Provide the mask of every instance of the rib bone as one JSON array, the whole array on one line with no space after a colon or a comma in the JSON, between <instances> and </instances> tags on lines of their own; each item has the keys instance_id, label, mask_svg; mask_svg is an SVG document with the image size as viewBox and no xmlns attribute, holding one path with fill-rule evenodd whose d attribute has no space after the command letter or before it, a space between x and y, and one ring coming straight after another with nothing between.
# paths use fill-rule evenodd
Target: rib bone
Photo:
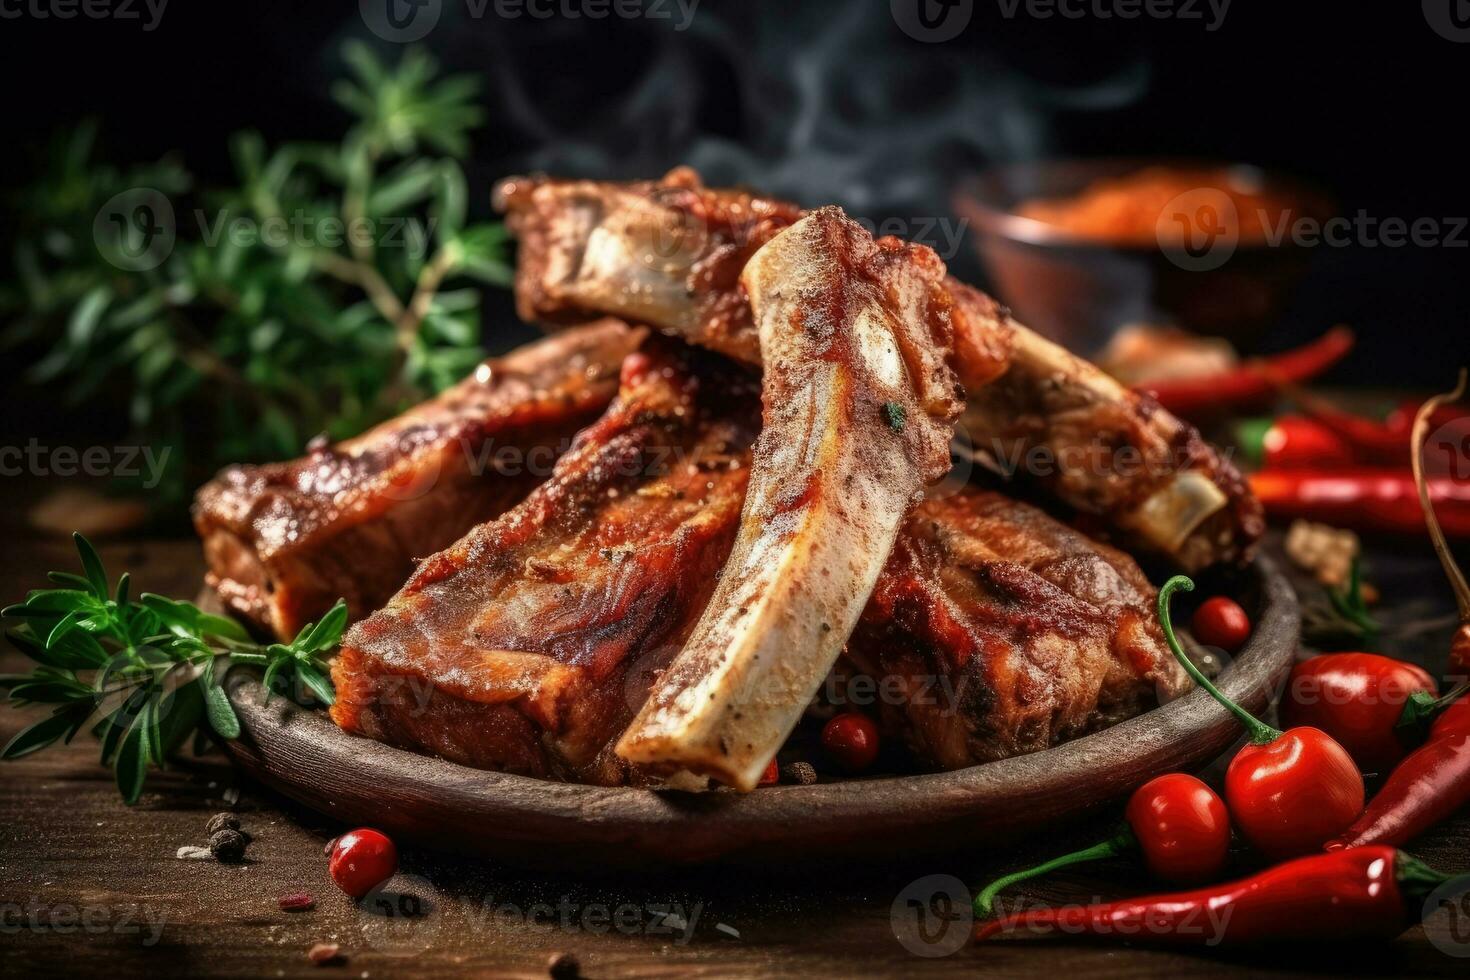
<instances>
[{"instance_id":1,"label":"rib bone","mask_svg":"<svg viewBox=\"0 0 1470 980\"><path fill-rule=\"evenodd\" d=\"M823 208L775 236L751 258L742 275L757 327L762 361L764 418L735 545L712 599L685 646L616 747L626 761L671 775L688 773L751 790L841 652L891 551L901 523L926 486L947 471L953 423L963 405L950 367L951 304L942 263L928 248L874 240L836 208Z\"/></svg>"}]
</instances>

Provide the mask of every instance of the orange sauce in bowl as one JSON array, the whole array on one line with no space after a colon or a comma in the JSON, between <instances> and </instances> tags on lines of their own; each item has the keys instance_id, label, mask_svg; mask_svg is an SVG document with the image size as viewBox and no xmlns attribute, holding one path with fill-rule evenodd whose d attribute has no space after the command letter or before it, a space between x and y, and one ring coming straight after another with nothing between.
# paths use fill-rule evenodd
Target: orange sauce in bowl
<instances>
[{"instance_id":1,"label":"orange sauce in bowl","mask_svg":"<svg viewBox=\"0 0 1470 980\"><path fill-rule=\"evenodd\" d=\"M1234 232L1240 244L1259 244L1269 239L1267 234L1293 220L1294 200L1272 192L1226 168L1194 169L1154 166L1124 176L1098 179L1074 195L1057 198L1033 198L1020 203L1014 213L1082 238L1132 245L1150 245L1182 240L1187 230L1207 221L1219 232Z\"/></svg>"}]
</instances>

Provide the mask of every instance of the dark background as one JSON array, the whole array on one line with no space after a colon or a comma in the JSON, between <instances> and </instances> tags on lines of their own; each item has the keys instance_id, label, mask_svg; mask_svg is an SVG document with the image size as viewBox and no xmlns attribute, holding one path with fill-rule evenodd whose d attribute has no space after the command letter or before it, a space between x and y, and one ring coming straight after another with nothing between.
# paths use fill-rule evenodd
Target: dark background
<instances>
[{"instance_id":1,"label":"dark background","mask_svg":"<svg viewBox=\"0 0 1470 980\"><path fill-rule=\"evenodd\" d=\"M679 162L696 162L712 182L743 180L812 205L835 200L861 215L949 215L951 190L966 175L990 162L1073 155L1184 154L1263 164L1318 182L1336 196L1343 214L1443 219L1470 213L1464 186L1464 100L1470 49L1432 31L1418 2L1366 5L1235 0L1217 31L1196 20L1004 17L998 0L975 0L973 19L959 38L939 45L916 42L898 29L885 0L845 3L701 0L688 31L674 31L672 19L502 18L491 5L476 19L462 0L443 0L442 16L424 41L450 68L483 75L490 122L478 132L471 174L475 209L489 213L489 187L498 176L525 168L614 177L652 176ZM12 192L34 164L25 147L89 114L102 118L102 155L125 164L176 151L202 180L229 177L226 136L248 125L278 138L335 138L346 117L327 95L344 38L365 37L393 58L398 46L372 37L355 1L227 4L173 0L151 33L140 20L38 18L8 0L0 27L0 82L6 95L3 187ZM1469 233L1458 248L1317 248L1309 278L1264 348L1283 348L1341 320L1359 328L1363 346L1332 376L1335 381L1443 387L1470 351L1462 300ZM485 327L492 348L523 335L500 297ZM950 262L962 276L984 281L967 248Z\"/></svg>"}]
</instances>

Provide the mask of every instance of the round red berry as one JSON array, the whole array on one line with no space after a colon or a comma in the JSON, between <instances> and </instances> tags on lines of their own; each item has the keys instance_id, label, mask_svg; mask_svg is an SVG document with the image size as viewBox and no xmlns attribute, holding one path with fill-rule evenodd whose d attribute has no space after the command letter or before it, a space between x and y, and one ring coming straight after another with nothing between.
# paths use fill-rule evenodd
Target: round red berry
<instances>
[{"instance_id":1,"label":"round red berry","mask_svg":"<svg viewBox=\"0 0 1470 980\"><path fill-rule=\"evenodd\" d=\"M335 843L329 861L330 876L340 889L353 898L361 898L392 876L397 868L398 859L395 845L387 836L376 830L365 828L359 828L342 835Z\"/></svg>"},{"instance_id":2,"label":"round red berry","mask_svg":"<svg viewBox=\"0 0 1470 980\"><path fill-rule=\"evenodd\" d=\"M879 734L876 724L867 716L857 712L847 712L831 718L823 728L821 740L827 752L842 770L851 773L860 772L870 767L876 759L879 749Z\"/></svg>"},{"instance_id":3,"label":"round red berry","mask_svg":"<svg viewBox=\"0 0 1470 980\"><path fill-rule=\"evenodd\" d=\"M1248 615L1238 603L1226 597L1216 597L1206 600L1196 611L1192 619L1192 631L1196 639L1204 645L1221 648L1229 652L1236 652L1250 637L1252 626Z\"/></svg>"}]
</instances>

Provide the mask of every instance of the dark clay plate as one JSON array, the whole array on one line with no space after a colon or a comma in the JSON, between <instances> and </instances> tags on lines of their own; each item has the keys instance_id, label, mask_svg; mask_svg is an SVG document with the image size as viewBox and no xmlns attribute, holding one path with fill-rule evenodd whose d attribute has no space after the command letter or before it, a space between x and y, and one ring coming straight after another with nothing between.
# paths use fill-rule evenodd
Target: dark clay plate
<instances>
[{"instance_id":1,"label":"dark clay plate","mask_svg":"<svg viewBox=\"0 0 1470 980\"><path fill-rule=\"evenodd\" d=\"M778 868L856 858L911 858L992 848L1051 827L1083 818L1160 773L1201 768L1241 737L1239 723L1199 690L1136 718L1046 751L951 772L768 787L744 795L725 791L698 794L563 784L473 769L346 734L320 712L301 708L278 696L263 707L259 681L248 672L234 671L226 684L245 731L226 747L237 763L256 779L344 825L369 825L429 847L532 867L660 868L713 862ZM1251 711L1263 711L1293 662L1300 626L1297 599L1279 569L1262 557L1246 572L1238 596L1253 614L1255 635L1219 678L1219 687Z\"/></svg>"}]
</instances>

